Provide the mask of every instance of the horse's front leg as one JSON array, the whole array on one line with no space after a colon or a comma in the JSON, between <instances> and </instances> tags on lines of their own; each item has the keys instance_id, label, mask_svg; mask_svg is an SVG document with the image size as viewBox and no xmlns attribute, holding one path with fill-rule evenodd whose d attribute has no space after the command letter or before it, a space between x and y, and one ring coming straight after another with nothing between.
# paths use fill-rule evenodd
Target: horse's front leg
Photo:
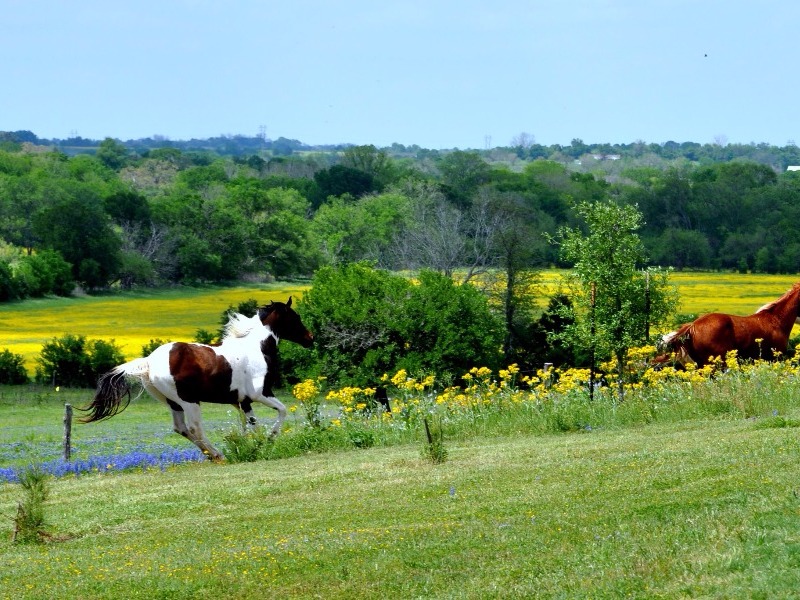
<instances>
[{"instance_id":1,"label":"horse's front leg","mask_svg":"<svg viewBox=\"0 0 800 600\"><path fill-rule=\"evenodd\" d=\"M273 395L271 389L265 389L262 394L258 395L253 399L265 405L275 409L278 413L277 419L271 430L270 436L274 438L280 432L283 422L287 415L287 410L284 404Z\"/></svg>"}]
</instances>

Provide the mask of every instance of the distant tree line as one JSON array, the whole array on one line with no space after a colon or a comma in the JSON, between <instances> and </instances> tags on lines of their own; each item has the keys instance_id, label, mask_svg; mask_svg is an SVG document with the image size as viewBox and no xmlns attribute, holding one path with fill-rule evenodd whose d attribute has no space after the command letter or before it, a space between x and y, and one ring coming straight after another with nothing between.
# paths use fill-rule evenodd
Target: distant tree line
<instances>
[{"instance_id":1,"label":"distant tree line","mask_svg":"<svg viewBox=\"0 0 800 600\"><path fill-rule=\"evenodd\" d=\"M728 143L723 136L710 143L668 141L661 143L649 143L639 140L629 143L587 143L579 138L573 139L569 145L536 143L535 136L523 132L513 137L507 145L488 149L470 150L488 161L514 159L524 161L543 159L570 163L573 170L604 171L615 171L614 164L627 165L634 161L662 166L669 162L680 161L703 164L741 160L747 160L770 166L782 172L790 165L800 165L800 148L790 139L783 147L762 143ZM207 153L218 156L247 157L251 155L288 156L295 154L342 152L353 144L336 144L310 145L298 140L281 137L272 140L264 134L251 136L238 134L199 139L172 140L162 135L117 141L136 154L145 157L150 150L169 148L190 154ZM92 153L97 149L101 141L75 135L68 138L41 138L29 130L0 131L0 149L12 150L19 149L23 143L49 147L67 154ZM390 158L435 159L453 150L427 149L416 144L408 145L394 143L382 149Z\"/></svg>"},{"instance_id":2,"label":"distant tree line","mask_svg":"<svg viewBox=\"0 0 800 600\"><path fill-rule=\"evenodd\" d=\"M0 228L0 300L69 292L76 283L89 290L107 287L231 281L246 278L308 276L321 266L368 260L387 269L431 269L465 281L490 271L503 273L508 321L525 308L509 301L530 270L546 265L566 266L554 245L548 242L560 227L577 225L576 205L606 199L638 207L645 219L640 233L651 264L679 268L732 269L771 273L800 272L800 232L796 226L800 202L800 174L748 159L690 162L683 159L656 165L629 157L598 160L590 173L570 160L537 159L521 161L512 153L489 154L458 150L421 153L425 156L397 158L389 149L353 145L334 152L314 152L282 156L265 151L234 157L203 151L183 151L170 145L141 151L108 137L91 152L69 156L27 132L0 132ZM537 146L522 138L519 147L530 153ZM779 149L790 159L795 146Z\"/></svg>"}]
</instances>

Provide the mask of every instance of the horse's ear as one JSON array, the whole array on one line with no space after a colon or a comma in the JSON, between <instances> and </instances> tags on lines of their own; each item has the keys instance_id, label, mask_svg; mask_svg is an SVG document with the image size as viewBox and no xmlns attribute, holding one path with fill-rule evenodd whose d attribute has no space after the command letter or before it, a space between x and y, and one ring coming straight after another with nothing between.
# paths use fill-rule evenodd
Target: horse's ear
<instances>
[{"instance_id":1,"label":"horse's ear","mask_svg":"<svg viewBox=\"0 0 800 600\"><path fill-rule=\"evenodd\" d=\"M292 303L292 297L290 296L286 304L287 307L291 307Z\"/></svg>"}]
</instances>

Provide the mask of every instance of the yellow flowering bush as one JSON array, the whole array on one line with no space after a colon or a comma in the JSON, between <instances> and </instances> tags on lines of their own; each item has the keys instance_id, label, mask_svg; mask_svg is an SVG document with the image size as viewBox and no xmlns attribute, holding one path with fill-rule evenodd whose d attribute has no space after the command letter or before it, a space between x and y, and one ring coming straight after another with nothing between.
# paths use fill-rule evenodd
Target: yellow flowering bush
<instances>
[{"instance_id":1,"label":"yellow flowering bush","mask_svg":"<svg viewBox=\"0 0 800 600\"><path fill-rule=\"evenodd\" d=\"M325 378L320 377L316 379L307 379L293 386L292 391L293 396L301 403L305 412L308 424L317 428L321 426L322 417L320 413L321 403L320 399L321 395L321 385Z\"/></svg>"}]
</instances>

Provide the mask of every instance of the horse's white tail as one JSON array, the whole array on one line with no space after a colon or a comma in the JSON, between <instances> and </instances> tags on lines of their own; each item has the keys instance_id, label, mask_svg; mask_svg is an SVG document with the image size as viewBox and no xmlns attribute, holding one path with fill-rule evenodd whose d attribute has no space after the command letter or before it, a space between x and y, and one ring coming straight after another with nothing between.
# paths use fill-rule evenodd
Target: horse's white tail
<instances>
[{"instance_id":1,"label":"horse's white tail","mask_svg":"<svg viewBox=\"0 0 800 600\"><path fill-rule=\"evenodd\" d=\"M78 409L90 413L85 417L81 418L80 422L87 423L101 420L112 417L126 408L131 400L131 380L139 380L140 383L149 377L149 362L147 358L138 358L116 367L99 378L96 392L93 401L89 406Z\"/></svg>"}]
</instances>

